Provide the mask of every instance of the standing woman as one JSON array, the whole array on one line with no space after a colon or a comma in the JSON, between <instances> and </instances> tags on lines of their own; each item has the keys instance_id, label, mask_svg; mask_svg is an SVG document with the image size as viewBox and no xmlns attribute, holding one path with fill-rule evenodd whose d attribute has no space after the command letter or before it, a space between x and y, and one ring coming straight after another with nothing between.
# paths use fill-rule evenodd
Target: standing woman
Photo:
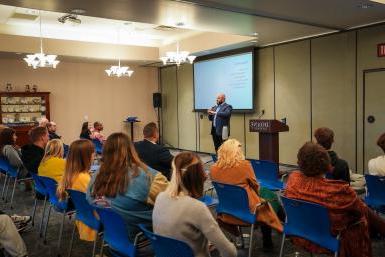
<instances>
[{"instance_id":1,"label":"standing woman","mask_svg":"<svg viewBox=\"0 0 385 257\"><path fill-rule=\"evenodd\" d=\"M80 136L81 139L85 139L92 140L91 135L92 133L89 128L89 124L88 122L84 122L82 125Z\"/></svg>"},{"instance_id":2,"label":"standing woman","mask_svg":"<svg viewBox=\"0 0 385 257\"><path fill-rule=\"evenodd\" d=\"M11 128L6 127L1 131L0 136L0 142L1 154L5 159L9 161L10 165L19 171L19 175L23 178L27 176L28 172L29 171L25 168L21 159L21 152L19 148L16 144L16 140L17 138L15 130Z\"/></svg>"},{"instance_id":3,"label":"standing woman","mask_svg":"<svg viewBox=\"0 0 385 257\"><path fill-rule=\"evenodd\" d=\"M133 243L136 235L140 232L138 224L152 225L152 216L153 204L158 193L165 190L168 184L167 179L159 172L148 167L141 162L129 137L123 133L113 133L107 139L104 144L101 165L98 173L94 175L90 183L87 193L88 200L93 204L97 204L109 205L115 211L122 216L125 221L130 241ZM147 244L143 247L137 249L140 256L149 254Z\"/></svg>"},{"instance_id":4,"label":"standing woman","mask_svg":"<svg viewBox=\"0 0 385 257\"><path fill-rule=\"evenodd\" d=\"M91 178L90 173L91 164L94 157L94 147L91 141L84 139L80 139L73 142L70 146L67 160L64 175L58 187L57 193L60 199L65 199L67 196L66 190L69 189L80 191L85 193ZM80 239L88 241L94 241L96 238L96 231L92 229L83 223L76 220L76 224L80 235Z\"/></svg>"}]
</instances>

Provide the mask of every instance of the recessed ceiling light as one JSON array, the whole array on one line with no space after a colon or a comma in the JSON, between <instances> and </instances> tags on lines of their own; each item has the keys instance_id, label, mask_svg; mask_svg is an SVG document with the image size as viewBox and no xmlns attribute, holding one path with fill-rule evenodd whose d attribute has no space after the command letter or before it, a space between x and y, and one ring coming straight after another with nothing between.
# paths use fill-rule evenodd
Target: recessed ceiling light
<instances>
[{"instance_id":1,"label":"recessed ceiling light","mask_svg":"<svg viewBox=\"0 0 385 257\"><path fill-rule=\"evenodd\" d=\"M255 40L252 40L249 42L253 43L257 43L259 41Z\"/></svg>"},{"instance_id":2,"label":"recessed ceiling light","mask_svg":"<svg viewBox=\"0 0 385 257\"><path fill-rule=\"evenodd\" d=\"M367 3L361 3L356 7L363 9L367 9L373 7L373 4Z\"/></svg>"},{"instance_id":3,"label":"recessed ceiling light","mask_svg":"<svg viewBox=\"0 0 385 257\"><path fill-rule=\"evenodd\" d=\"M251 34L254 36L257 36L258 34L259 33L255 32Z\"/></svg>"},{"instance_id":4,"label":"recessed ceiling light","mask_svg":"<svg viewBox=\"0 0 385 257\"><path fill-rule=\"evenodd\" d=\"M186 26L185 25L185 23L183 22L177 22L175 25L175 26L180 27Z\"/></svg>"},{"instance_id":5,"label":"recessed ceiling light","mask_svg":"<svg viewBox=\"0 0 385 257\"><path fill-rule=\"evenodd\" d=\"M71 13L81 15L85 13L86 11L83 9L79 9L75 8L77 9L73 9L69 12Z\"/></svg>"}]
</instances>

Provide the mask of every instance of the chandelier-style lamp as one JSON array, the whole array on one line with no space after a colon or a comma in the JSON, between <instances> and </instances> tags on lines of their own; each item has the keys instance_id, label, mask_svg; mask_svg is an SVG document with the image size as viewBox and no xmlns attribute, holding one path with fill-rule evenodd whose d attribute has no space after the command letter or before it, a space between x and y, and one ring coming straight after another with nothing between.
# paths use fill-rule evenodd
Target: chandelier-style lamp
<instances>
[{"instance_id":1,"label":"chandelier-style lamp","mask_svg":"<svg viewBox=\"0 0 385 257\"><path fill-rule=\"evenodd\" d=\"M120 59L119 57L118 62L118 66L114 65L113 65L108 69L105 70L108 76L125 77L131 77L134 71L127 66L121 66ZM117 43L119 43L120 39L120 29L118 26L117 33Z\"/></svg>"},{"instance_id":2,"label":"chandelier-style lamp","mask_svg":"<svg viewBox=\"0 0 385 257\"><path fill-rule=\"evenodd\" d=\"M34 70L35 69L39 67L45 67L56 68L60 61L56 60L57 55L48 55L44 54L43 49L43 44L41 24L41 14L39 10L39 16L40 36L40 53L30 54L29 54L24 58L23 59L27 62L28 66L32 66Z\"/></svg>"},{"instance_id":3,"label":"chandelier-style lamp","mask_svg":"<svg viewBox=\"0 0 385 257\"><path fill-rule=\"evenodd\" d=\"M105 70L105 71L109 77L110 76L122 77L126 76L131 77L134 71L132 70L127 66L121 66L120 64L120 60L119 58L118 66L112 66L108 69Z\"/></svg>"},{"instance_id":4,"label":"chandelier-style lamp","mask_svg":"<svg viewBox=\"0 0 385 257\"><path fill-rule=\"evenodd\" d=\"M196 57L196 56L191 55L190 56L188 51L180 51L179 48L179 42L177 42L176 45L177 48L175 52L173 51L166 52L166 56L160 58L164 65L171 64L175 64L178 66L183 63L190 62L188 63L192 64Z\"/></svg>"}]
</instances>

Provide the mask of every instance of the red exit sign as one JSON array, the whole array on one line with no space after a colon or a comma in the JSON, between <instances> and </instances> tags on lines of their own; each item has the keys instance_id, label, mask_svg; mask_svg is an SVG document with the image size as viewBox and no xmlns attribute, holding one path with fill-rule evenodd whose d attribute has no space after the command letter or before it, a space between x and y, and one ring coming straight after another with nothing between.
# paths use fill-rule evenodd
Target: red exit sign
<instances>
[{"instance_id":1,"label":"red exit sign","mask_svg":"<svg viewBox=\"0 0 385 257\"><path fill-rule=\"evenodd\" d=\"M385 43L382 43L377 45L377 49L378 57L385 57Z\"/></svg>"}]
</instances>

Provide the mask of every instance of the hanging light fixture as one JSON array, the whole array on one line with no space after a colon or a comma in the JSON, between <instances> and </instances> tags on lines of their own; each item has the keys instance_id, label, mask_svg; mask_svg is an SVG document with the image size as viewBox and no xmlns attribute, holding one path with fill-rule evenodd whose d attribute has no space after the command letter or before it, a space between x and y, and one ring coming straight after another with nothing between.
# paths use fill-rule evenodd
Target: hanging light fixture
<instances>
[{"instance_id":1,"label":"hanging light fixture","mask_svg":"<svg viewBox=\"0 0 385 257\"><path fill-rule=\"evenodd\" d=\"M177 41L176 46L177 47L176 52L171 51L167 52L166 51L166 56L160 58L162 61L164 65L171 64L175 64L178 66L183 63L190 62L188 63L192 64L196 57L196 56L191 55L190 56L188 51L180 51L179 48L179 41L178 43Z\"/></svg>"},{"instance_id":2,"label":"hanging light fixture","mask_svg":"<svg viewBox=\"0 0 385 257\"><path fill-rule=\"evenodd\" d=\"M131 77L134 71L132 70L127 66L121 66L120 64L120 60L119 58L118 66L113 66L113 65L108 69L105 70L108 76L114 76L119 77L126 76Z\"/></svg>"},{"instance_id":3,"label":"hanging light fixture","mask_svg":"<svg viewBox=\"0 0 385 257\"><path fill-rule=\"evenodd\" d=\"M134 71L127 66L121 66L120 59L119 57L118 61L118 65L119 66L113 65L108 69L105 70L108 76L125 77L131 77ZM119 39L120 33L119 28L118 26L117 37L117 43L119 43Z\"/></svg>"},{"instance_id":4,"label":"hanging light fixture","mask_svg":"<svg viewBox=\"0 0 385 257\"><path fill-rule=\"evenodd\" d=\"M34 70L35 69L39 67L49 67L56 68L57 64L61 61L56 60L57 55L48 55L44 54L43 49L43 44L41 24L41 14L39 10L39 17L40 37L40 53L30 54L28 55L24 58L23 59L27 62L28 66L32 66Z\"/></svg>"}]
</instances>

